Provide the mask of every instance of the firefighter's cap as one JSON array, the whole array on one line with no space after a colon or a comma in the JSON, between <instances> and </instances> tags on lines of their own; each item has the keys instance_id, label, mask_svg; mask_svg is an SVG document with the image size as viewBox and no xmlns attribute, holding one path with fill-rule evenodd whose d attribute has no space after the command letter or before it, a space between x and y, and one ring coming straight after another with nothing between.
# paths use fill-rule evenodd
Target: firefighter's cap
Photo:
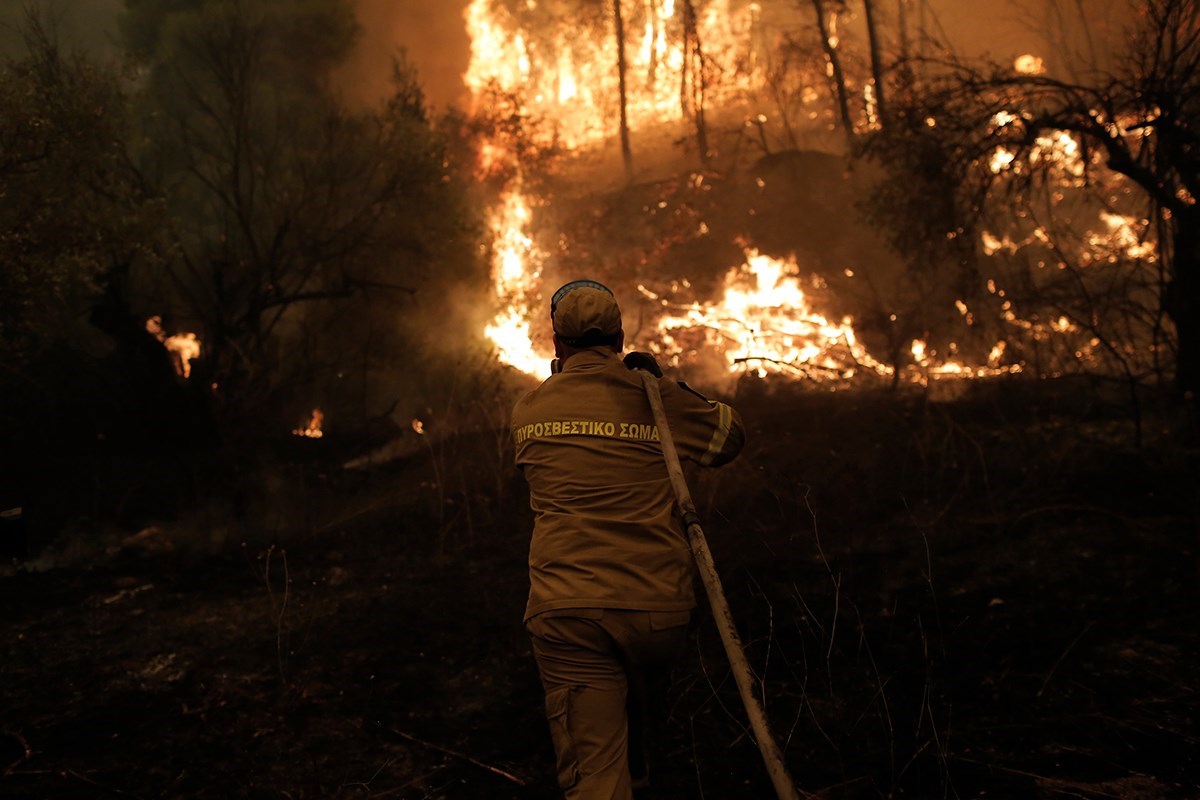
<instances>
[{"instance_id":1,"label":"firefighter's cap","mask_svg":"<svg viewBox=\"0 0 1200 800\"><path fill-rule=\"evenodd\" d=\"M589 280L577 280L566 284L558 289L553 296L551 304L551 314L554 331L565 344L574 347L589 347L616 343L616 338L623 328L620 309L611 290L597 282Z\"/></svg>"}]
</instances>

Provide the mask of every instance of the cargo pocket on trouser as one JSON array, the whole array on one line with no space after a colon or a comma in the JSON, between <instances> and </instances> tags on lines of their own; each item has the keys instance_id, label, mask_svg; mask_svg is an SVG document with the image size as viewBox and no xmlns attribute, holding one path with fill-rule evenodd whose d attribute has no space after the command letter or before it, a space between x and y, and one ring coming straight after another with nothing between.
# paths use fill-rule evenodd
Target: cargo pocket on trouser
<instances>
[{"instance_id":1,"label":"cargo pocket on trouser","mask_svg":"<svg viewBox=\"0 0 1200 800\"><path fill-rule=\"evenodd\" d=\"M566 686L547 693L545 700L545 708L556 756L558 782L561 789L568 790L580 780L576 747L570 726L570 702L572 687Z\"/></svg>"}]
</instances>

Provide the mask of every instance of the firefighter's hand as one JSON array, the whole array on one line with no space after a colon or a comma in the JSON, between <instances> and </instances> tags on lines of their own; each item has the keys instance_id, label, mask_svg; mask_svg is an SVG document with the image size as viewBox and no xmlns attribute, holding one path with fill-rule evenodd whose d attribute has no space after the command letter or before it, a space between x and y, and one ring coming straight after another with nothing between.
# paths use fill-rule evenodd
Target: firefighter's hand
<instances>
[{"instance_id":1,"label":"firefighter's hand","mask_svg":"<svg viewBox=\"0 0 1200 800\"><path fill-rule=\"evenodd\" d=\"M639 369L647 371L659 378L663 377L662 371L653 355L647 352L639 351L632 351L625 355L623 362L628 369Z\"/></svg>"}]
</instances>

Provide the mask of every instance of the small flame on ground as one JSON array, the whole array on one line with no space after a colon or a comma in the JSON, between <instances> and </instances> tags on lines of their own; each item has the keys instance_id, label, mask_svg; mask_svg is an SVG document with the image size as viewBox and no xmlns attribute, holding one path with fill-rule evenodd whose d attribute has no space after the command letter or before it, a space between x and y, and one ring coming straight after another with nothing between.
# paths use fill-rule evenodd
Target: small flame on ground
<instances>
[{"instance_id":1,"label":"small flame on ground","mask_svg":"<svg viewBox=\"0 0 1200 800\"><path fill-rule=\"evenodd\" d=\"M915 362L922 365L926 365L928 361L926 354L927 344L924 340L918 339L914 339L911 344L911 352Z\"/></svg>"},{"instance_id":2,"label":"small flame on ground","mask_svg":"<svg viewBox=\"0 0 1200 800\"><path fill-rule=\"evenodd\" d=\"M185 379L190 377L191 372L190 361L201 356L201 344L195 333L187 333L169 337L164 341L164 345L173 355L177 372Z\"/></svg>"},{"instance_id":3,"label":"small flame on ground","mask_svg":"<svg viewBox=\"0 0 1200 800\"><path fill-rule=\"evenodd\" d=\"M420 419L414 418L411 422L411 426L415 433L419 435L424 435L425 432L424 427L424 423Z\"/></svg>"},{"instance_id":4,"label":"small flame on ground","mask_svg":"<svg viewBox=\"0 0 1200 800\"><path fill-rule=\"evenodd\" d=\"M1024 75L1041 75L1046 73L1045 61L1040 57L1030 54L1023 54L1015 59L1014 64L1015 71Z\"/></svg>"},{"instance_id":5,"label":"small flame on ground","mask_svg":"<svg viewBox=\"0 0 1200 800\"><path fill-rule=\"evenodd\" d=\"M297 428L292 431L294 435L306 438L317 439L322 438L324 434L322 426L325 415L319 408L314 408L311 413L309 421L305 427Z\"/></svg>"},{"instance_id":6,"label":"small flame on ground","mask_svg":"<svg viewBox=\"0 0 1200 800\"><path fill-rule=\"evenodd\" d=\"M177 374L185 379L189 378L191 374L190 361L201 356L201 343L194 333L177 334L172 336L167 336L162 324L162 318L158 314L146 319L145 330L161 342L171 355L173 364Z\"/></svg>"}]
</instances>

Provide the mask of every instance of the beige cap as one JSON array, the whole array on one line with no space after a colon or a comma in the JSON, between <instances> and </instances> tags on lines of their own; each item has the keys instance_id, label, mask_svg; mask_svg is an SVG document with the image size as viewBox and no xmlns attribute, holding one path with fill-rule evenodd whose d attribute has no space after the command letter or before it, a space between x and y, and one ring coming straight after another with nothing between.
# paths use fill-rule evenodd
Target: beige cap
<instances>
[{"instance_id":1,"label":"beige cap","mask_svg":"<svg viewBox=\"0 0 1200 800\"><path fill-rule=\"evenodd\" d=\"M555 295L555 300L552 305L552 317L554 330L567 345L578 347L585 347L611 343L607 341L621 332L622 324L620 309L611 291L599 284L589 281L576 281L561 288Z\"/></svg>"}]
</instances>

